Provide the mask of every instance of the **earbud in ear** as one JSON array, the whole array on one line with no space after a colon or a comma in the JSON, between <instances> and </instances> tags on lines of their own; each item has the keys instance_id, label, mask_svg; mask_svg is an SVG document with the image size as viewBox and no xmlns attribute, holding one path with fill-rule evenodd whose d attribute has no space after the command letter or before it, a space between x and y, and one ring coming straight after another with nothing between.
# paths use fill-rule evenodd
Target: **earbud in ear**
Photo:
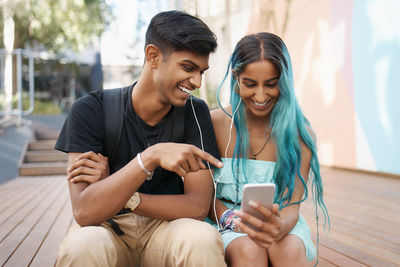
<instances>
[{"instance_id":1,"label":"earbud in ear","mask_svg":"<svg viewBox=\"0 0 400 267\"><path fill-rule=\"evenodd\" d=\"M236 83L234 87L234 90L236 94L240 94L240 92L239 79L236 77L235 76Z\"/></svg>"},{"instance_id":2,"label":"earbud in ear","mask_svg":"<svg viewBox=\"0 0 400 267\"><path fill-rule=\"evenodd\" d=\"M236 81L236 84L234 86L234 91L236 94L240 94L239 78L239 75L236 74L238 73L234 70L232 70L232 74L234 77Z\"/></svg>"}]
</instances>

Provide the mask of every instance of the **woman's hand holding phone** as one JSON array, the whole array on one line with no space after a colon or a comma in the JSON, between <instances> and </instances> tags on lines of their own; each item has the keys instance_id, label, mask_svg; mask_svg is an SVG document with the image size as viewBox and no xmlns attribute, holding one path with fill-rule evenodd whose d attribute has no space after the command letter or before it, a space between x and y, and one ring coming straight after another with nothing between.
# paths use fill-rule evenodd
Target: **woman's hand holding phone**
<instances>
[{"instance_id":1,"label":"woman's hand holding phone","mask_svg":"<svg viewBox=\"0 0 400 267\"><path fill-rule=\"evenodd\" d=\"M267 184L246 184L243 189L242 208L243 209L234 211L236 215L241 219L239 220L235 220L235 225L237 230L247 234L255 242L262 247L267 248L273 243L280 232L281 225L279 207L277 204L273 204L275 185L271 183Z\"/></svg>"},{"instance_id":2,"label":"woman's hand holding phone","mask_svg":"<svg viewBox=\"0 0 400 267\"><path fill-rule=\"evenodd\" d=\"M260 246L268 249L272 243L276 241L276 237L279 235L281 226L279 207L277 204L273 204L271 208L265 206L256 201L250 201L249 205L254 209L264 216L265 220L262 220L245 212L241 210L234 210L235 214L241 219L239 220L235 220L236 229L241 232L245 233L256 243Z\"/></svg>"}]
</instances>

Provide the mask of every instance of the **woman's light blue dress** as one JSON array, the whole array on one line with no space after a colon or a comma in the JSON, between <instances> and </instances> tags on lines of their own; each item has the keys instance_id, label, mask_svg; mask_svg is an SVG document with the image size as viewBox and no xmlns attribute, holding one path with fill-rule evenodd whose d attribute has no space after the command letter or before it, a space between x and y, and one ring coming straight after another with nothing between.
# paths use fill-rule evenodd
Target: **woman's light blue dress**
<instances>
[{"instance_id":1,"label":"woman's light blue dress","mask_svg":"<svg viewBox=\"0 0 400 267\"><path fill-rule=\"evenodd\" d=\"M243 185L249 183L273 183L273 174L275 166L275 162L257 160L243 159L247 161L246 168L246 181L243 173L239 173L238 200L240 204L242 197ZM221 169L215 169L214 174L214 179L217 184L216 197L219 199L225 199L234 203L235 203L237 190L236 187L235 175L233 175L231 163L234 161L230 158L221 158L225 166ZM288 233L298 236L304 243L308 260L311 261L316 257L316 249L311 239L310 230L306 222L300 214L298 221L294 228ZM224 243L224 248L226 249L230 242L237 238L247 234L233 232L233 231L228 230L221 233ZM226 202L223 203L229 208L234 208L234 204ZM240 205L236 205L235 209L240 209Z\"/></svg>"}]
</instances>

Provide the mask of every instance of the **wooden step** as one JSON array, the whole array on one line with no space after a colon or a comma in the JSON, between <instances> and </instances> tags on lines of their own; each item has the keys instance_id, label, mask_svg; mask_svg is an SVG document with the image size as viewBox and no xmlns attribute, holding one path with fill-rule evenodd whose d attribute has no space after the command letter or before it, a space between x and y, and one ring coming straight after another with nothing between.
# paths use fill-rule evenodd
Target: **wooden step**
<instances>
[{"instance_id":1,"label":"wooden step","mask_svg":"<svg viewBox=\"0 0 400 267\"><path fill-rule=\"evenodd\" d=\"M45 140L35 141L29 142L27 150L30 151L49 151L54 150L54 148L56 141L55 139L50 139L52 140Z\"/></svg>"},{"instance_id":2,"label":"wooden step","mask_svg":"<svg viewBox=\"0 0 400 267\"><path fill-rule=\"evenodd\" d=\"M21 155L19 166L19 176L33 176L56 175L66 175L67 164L68 158L68 154L55 150L54 147L56 141L54 138L49 140L44 140L34 141L28 142L25 146Z\"/></svg>"},{"instance_id":3,"label":"wooden step","mask_svg":"<svg viewBox=\"0 0 400 267\"><path fill-rule=\"evenodd\" d=\"M46 162L67 162L68 160L68 155L69 154L54 150L52 151L27 151L25 154L24 164L25 163Z\"/></svg>"},{"instance_id":4,"label":"wooden step","mask_svg":"<svg viewBox=\"0 0 400 267\"><path fill-rule=\"evenodd\" d=\"M68 162L53 162L51 163L48 162L44 163L23 163L19 165L19 175L22 176L29 176L48 175L66 175L67 163Z\"/></svg>"}]
</instances>

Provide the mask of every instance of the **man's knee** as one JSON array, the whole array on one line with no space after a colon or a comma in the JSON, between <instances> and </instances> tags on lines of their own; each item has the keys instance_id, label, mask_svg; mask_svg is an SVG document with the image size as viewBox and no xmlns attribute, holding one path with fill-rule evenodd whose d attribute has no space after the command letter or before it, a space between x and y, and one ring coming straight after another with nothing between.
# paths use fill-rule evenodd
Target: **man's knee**
<instances>
[{"instance_id":1,"label":"man's knee","mask_svg":"<svg viewBox=\"0 0 400 267\"><path fill-rule=\"evenodd\" d=\"M80 264L77 263L91 262L96 263L105 262L104 265L108 262L107 258L112 254L115 247L112 242L112 238L105 228L97 226L81 227L75 227L69 232L63 241L60 247L57 259L57 264L61 266L68 265L68 266L72 265L76 266Z\"/></svg>"},{"instance_id":2,"label":"man's knee","mask_svg":"<svg viewBox=\"0 0 400 267\"><path fill-rule=\"evenodd\" d=\"M205 222L191 219L180 219L180 228L179 233L176 237L178 238L178 242L184 242L186 246L193 247L197 247L206 249L211 246L215 246L216 247L220 246L223 251L223 244L221 236L216 229L209 224Z\"/></svg>"},{"instance_id":3,"label":"man's knee","mask_svg":"<svg viewBox=\"0 0 400 267\"><path fill-rule=\"evenodd\" d=\"M181 219L176 222L180 227L178 232L175 236L174 240L176 252L173 254L178 255L178 262L186 262L186 266L225 266L223 242L221 236L216 229L209 224L208 223L191 219Z\"/></svg>"}]
</instances>

